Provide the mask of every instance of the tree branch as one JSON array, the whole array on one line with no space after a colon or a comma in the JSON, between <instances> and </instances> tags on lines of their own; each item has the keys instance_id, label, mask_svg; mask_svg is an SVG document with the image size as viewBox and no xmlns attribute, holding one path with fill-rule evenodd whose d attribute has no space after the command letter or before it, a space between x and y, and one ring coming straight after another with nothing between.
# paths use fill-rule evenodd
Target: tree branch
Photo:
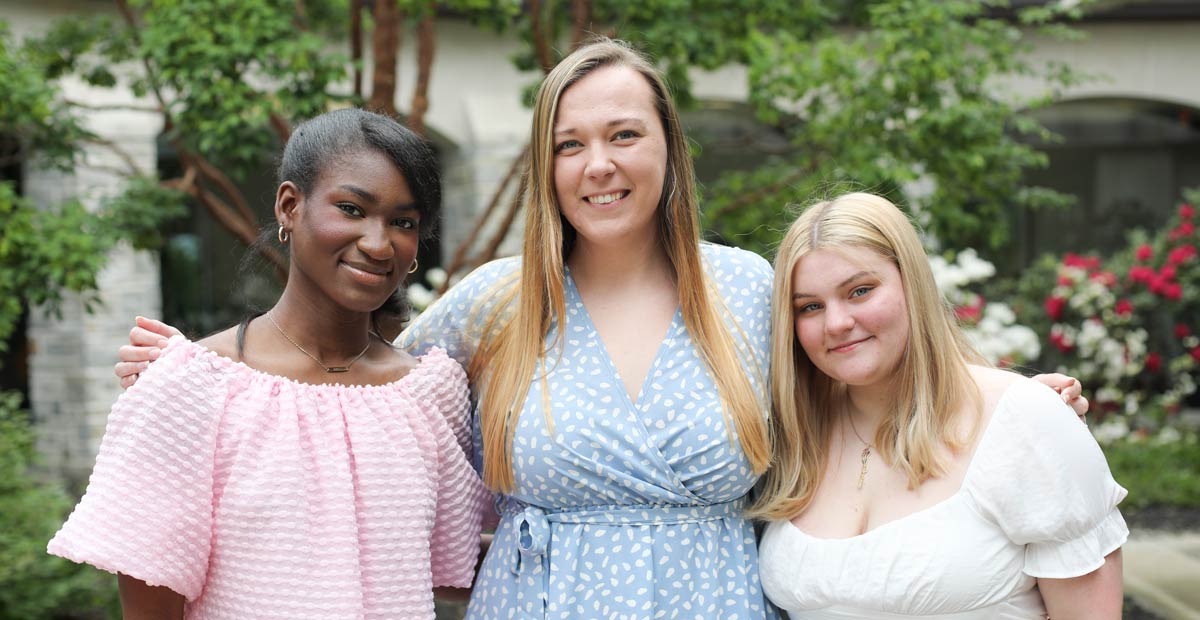
<instances>
[{"instance_id":1,"label":"tree branch","mask_svg":"<svg viewBox=\"0 0 1200 620\"><path fill-rule=\"evenodd\" d=\"M137 164L132 155L111 140L92 135L82 138L81 141L87 143L105 147L109 149L123 161L129 169L127 174L140 175L146 174ZM94 169L98 166L92 166Z\"/></svg>"},{"instance_id":2,"label":"tree branch","mask_svg":"<svg viewBox=\"0 0 1200 620\"><path fill-rule=\"evenodd\" d=\"M714 212L711 217L721 217L778 192L810 175L815 168L814 164L795 171L779 179L772 183L740 196L735 200Z\"/></svg>"},{"instance_id":3,"label":"tree branch","mask_svg":"<svg viewBox=\"0 0 1200 620\"><path fill-rule=\"evenodd\" d=\"M222 171L211 164L207 159L200 155L183 149L181 145L176 145L181 159L187 166L196 168L201 178L215 184L228 202L232 202L240 218L249 225L251 229L257 230L258 217L249 206L242 192L230 178ZM248 243L253 243L258 235L256 231Z\"/></svg>"},{"instance_id":4,"label":"tree branch","mask_svg":"<svg viewBox=\"0 0 1200 620\"><path fill-rule=\"evenodd\" d=\"M466 237L457 247L449 266L445 270L447 274L447 279L440 288L439 294L444 293L449 289L450 276L467 266L466 256L474 244L486 223L498 207L504 195L514 179L522 172L529 152L529 147L527 143L513 160L506 174L500 182L484 212L476 218L474 225Z\"/></svg>"},{"instance_id":5,"label":"tree branch","mask_svg":"<svg viewBox=\"0 0 1200 620\"><path fill-rule=\"evenodd\" d=\"M527 187L528 175L522 173L517 189L512 198L504 218L483 252L477 259L479 265L495 258L500 246L508 235L517 214L520 210Z\"/></svg>"},{"instance_id":6,"label":"tree branch","mask_svg":"<svg viewBox=\"0 0 1200 620\"><path fill-rule=\"evenodd\" d=\"M75 100L63 98L63 102L70 106L93 111L133 111L157 114L161 114L163 110L159 107L148 106L132 104L88 104Z\"/></svg>"}]
</instances>

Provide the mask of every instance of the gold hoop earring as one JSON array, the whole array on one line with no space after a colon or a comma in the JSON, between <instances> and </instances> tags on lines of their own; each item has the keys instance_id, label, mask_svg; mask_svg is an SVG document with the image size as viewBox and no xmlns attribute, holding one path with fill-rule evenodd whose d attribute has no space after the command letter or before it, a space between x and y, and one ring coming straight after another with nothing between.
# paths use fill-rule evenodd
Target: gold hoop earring
<instances>
[{"instance_id":1,"label":"gold hoop earring","mask_svg":"<svg viewBox=\"0 0 1200 620\"><path fill-rule=\"evenodd\" d=\"M283 225L280 225L277 232L277 238L281 244L287 244L290 237L289 233L284 229Z\"/></svg>"},{"instance_id":2,"label":"gold hoop earring","mask_svg":"<svg viewBox=\"0 0 1200 620\"><path fill-rule=\"evenodd\" d=\"M415 273L418 269L418 261L415 257L412 264L410 270L406 273L411 274Z\"/></svg>"}]
</instances>

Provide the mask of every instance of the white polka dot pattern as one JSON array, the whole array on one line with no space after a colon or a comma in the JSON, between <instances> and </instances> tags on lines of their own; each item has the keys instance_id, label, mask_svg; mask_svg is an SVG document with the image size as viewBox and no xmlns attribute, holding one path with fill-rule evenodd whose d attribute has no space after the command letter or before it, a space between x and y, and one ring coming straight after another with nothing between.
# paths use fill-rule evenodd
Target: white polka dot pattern
<instances>
[{"instance_id":1,"label":"white polka dot pattern","mask_svg":"<svg viewBox=\"0 0 1200 620\"><path fill-rule=\"evenodd\" d=\"M532 382L516 431L513 453L517 490L500 502L504 514L476 584L468 612L469 619L532 618L632 618L758 620L775 616L760 591L754 533L739 511L756 479L736 438L727 427L716 388L677 311L635 403L628 396L568 274L564 350L553 349L546 370L555 432L549 432L542 411L542 382ZM760 393L767 373L771 269L762 258L742 250L706 244L702 248L706 269L728 310L727 322L743 350L746 370ZM487 302L496 281L518 269L519 259L506 259L484 266L455 287L401 336L400 345L416 350L437 344L464 362L475 348L468 322L481 314L472 305Z\"/></svg>"}]
</instances>

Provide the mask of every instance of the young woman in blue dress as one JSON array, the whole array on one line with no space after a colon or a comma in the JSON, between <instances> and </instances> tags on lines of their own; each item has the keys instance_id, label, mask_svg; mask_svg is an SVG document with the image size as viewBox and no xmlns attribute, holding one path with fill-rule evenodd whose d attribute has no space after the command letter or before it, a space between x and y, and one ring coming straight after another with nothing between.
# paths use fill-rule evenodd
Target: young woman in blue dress
<instances>
[{"instance_id":1,"label":"young woman in blue dress","mask_svg":"<svg viewBox=\"0 0 1200 620\"><path fill-rule=\"evenodd\" d=\"M678 114L661 75L648 60L619 42L600 40L582 47L554 67L541 86L535 100L522 257L495 260L466 277L408 327L396 343L413 352L440 345L466 366L474 389L476 458L486 482L498 493L498 527L473 589L468 618L769 618L774 614L761 593L753 528L743 514L746 496L771 461L767 385L771 268L761 257L738 249L701 243L692 164ZM170 327L141 319L115 370L125 385L134 380ZM1086 409L1076 381L1049 375L1067 399Z\"/></svg>"}]
</instances>

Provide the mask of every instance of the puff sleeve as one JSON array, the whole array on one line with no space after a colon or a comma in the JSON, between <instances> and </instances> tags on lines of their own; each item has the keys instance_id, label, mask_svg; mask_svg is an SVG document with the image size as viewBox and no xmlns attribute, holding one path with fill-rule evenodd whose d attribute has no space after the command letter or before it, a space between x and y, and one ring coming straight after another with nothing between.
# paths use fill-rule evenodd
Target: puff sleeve
<instances>
[{"instance_id":1,"label":"puff sleeve","mask_svg":"<svg viewBox=\"0 0 1200 620\"><path fill-rule=\"evenodd\" d=\"M434 349L425 356L422 363L435 366L430 372L422 374L412 387L428 405L431 426L437 441L436 515L429 541L433 586L470 587L480 552L480 535L484 511L492 497L472 467L462 445L464 438L462 431L468 410L468 395L466 375L460 366L440 349Z\"/></svg>"},{"instance_id":2,"label":"puff sleeve","mask_svg":"<svg viewBox=\"0 0 1200 620\"><path fill-rule=\"evenodd\" d=\"M135 386L121 395L111 409L95 465L85 495L48 546L49 553L115 573L122 573L157 586L165 586L192 601L200 595L206 580L212 533L214 459L221 412L226 396L219 371L201 349L179 336L172 338L160 359L149 366Z\"/></svg>"},{"instance_id":3,"label":"puff sleeve","mask_svg":"<svg viewBox=\"0 0 1200 620\"><path fill-rule=\"evenodd\" d=\"M1000 401L987 434L982 440L976 458L977 470L973 472L970 492L984 516L995 522L1014 543L1026 546L1023 571L1034 578L1070 578L1088 574L1103 565L1105 556L1124 544L1129 531L1116 505L1128 494L1113 478L1101 450L1087 428L1051 389L1032 380L1020 379Z\"/></svg>"},{"instance_id":4,"label":"puff sleeve","mask_svg":"<svg viewBox=\"0 0 1200 620\"><path fill-rule=\"evenodd\" d=\"M505 258L490 262L480 267L452 287L440 298L413 320L395 341L395 345L415 355L420 355L434 347L439 347L460 364L466 366L474 353L487 320L504 293L506 286L515 286L520 266L520 258Z\"/></svg>"}]
</instances>

